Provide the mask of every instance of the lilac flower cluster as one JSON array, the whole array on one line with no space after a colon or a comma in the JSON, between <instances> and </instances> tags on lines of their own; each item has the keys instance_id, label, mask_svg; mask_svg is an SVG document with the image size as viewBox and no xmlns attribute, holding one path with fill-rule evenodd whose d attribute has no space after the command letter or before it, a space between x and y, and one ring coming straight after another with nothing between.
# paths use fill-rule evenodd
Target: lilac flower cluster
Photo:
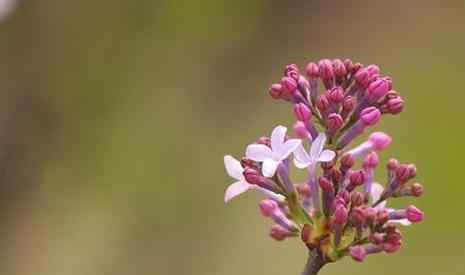
<instances>
[{"instance_id":1,"label":"lilac flower cluster","mask_svg":"<svg viewBox=\"0 0 465 275\"><path fill-rule=\"evenodd\" d=\"M409 196L420 197L423 192L423 185L408 182L416 177L417 170L414 164L404 164L392 158L387 163L387 179L384 187L375 181L374 175L379 163L378 153L390 145L392 137L382 132L372 132L366 141L349 148L350 144L367 129L378 123L382 115L397 115L404 109L404 101L398 93L392 89L392 79L388 76L381 76L379 66L354 63L349 59L323 59L317 63L309 62L303 74L295 64L287 65L280 83L272 84L268 93L275 99L291 102L296 119L293 129L296 138L289 137L285 126L276 126L269 137L261 137L253 144L248 145L244 157L239 161L230 156L224 156L227 173L237 180L226 189L225 202L250 189L256 189L266 195L259 205L261 213L273 221L269 234L275 241L300 236L313 256L313 269L318 269L326 263L337 261L348 254L357 261L363 261L367 255L383 252L393 253L402 246L402 237L397 225L405 226L423 221L424 213L413 205L400 209L389 208L386 204L388 199ZM290 176L292 162L299 169L306 169L308 176L304 182L296 183ZM317 274L313 271L305 274Z\"/></svg>"}]
</instances>

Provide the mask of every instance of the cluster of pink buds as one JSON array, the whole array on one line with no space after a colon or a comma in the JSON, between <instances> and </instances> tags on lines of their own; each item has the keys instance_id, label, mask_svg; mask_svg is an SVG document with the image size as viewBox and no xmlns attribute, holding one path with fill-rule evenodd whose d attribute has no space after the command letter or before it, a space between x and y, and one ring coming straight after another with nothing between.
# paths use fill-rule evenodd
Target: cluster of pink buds
<instances>
[{"instance_id":1,"label":"cluster of pink buds","mask_svg":"<svg viewBox=\"0 0 465 275\"><path fill-rule=\"evenodd\" d=\"M352 141L378 122L383 115L397 115L404 109L404 101L394 89L391 77L381 75L379 66L354 63L349 59L324 59L316 63L310 62L302 73L295 64L287 65L280 83L270 85L269 94L275 99L291 102L296 120L293 127L294 138L287 135L287 127L276 126L270 136L261 137L254 143L247 146L244 157L239 161L230 156L224 158L226 169L229 175L237 180L226 189L225 202L250 189L256 189L267 197L259 203L262 215L273 220L269 234L275 241L300 236L312 255L312 265L316 270L327 263L336 261L347 255L358 261L363 261L367 255L384 252L393 253L402 246L402 238L398 226L405 226L422 221L424 213L412 204L402 209L393 209L386 206L388 199L407 196L420 197L424 187L418 183L408 183L418 174L415 165L401 163L395 159L390 159L386 166L388 172L384 187L374 179L375 171L379 164L378 154L390 145L392 137L382 132L372 132L365 142L348 148ZM291 176L291 163L299 169L306 169L309 177L303 182L295 183ZM315 270L304 274L317 274Z\"/></svg>"}]
</instances>

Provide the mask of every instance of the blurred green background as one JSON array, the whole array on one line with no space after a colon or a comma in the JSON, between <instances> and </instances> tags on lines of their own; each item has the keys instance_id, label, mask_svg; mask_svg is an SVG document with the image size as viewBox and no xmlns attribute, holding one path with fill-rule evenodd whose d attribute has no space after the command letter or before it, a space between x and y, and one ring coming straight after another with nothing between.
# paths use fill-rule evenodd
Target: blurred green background
<instances>
[{"instance_id":1,"label":"blurred green background","mask_svg":"<svg viewBox=\"0 0 465 275\"><path fill-rule=\"evenodd\" d=\"M146 0L80 1L23 0L0 25L0 274L16 275L187 274L300 274L306 257L305 249L298 240L275 242L267 236L269 223L257 211L258 195L252 192L224 205L223 192L231 180L225 173L222 160L224 153L240 157L246 145L269 131L278 123L290 126L293 121L290 105L272 100L267 94L269 84L279 79L284 66L289 63L304 65L309 61L323 58L348 57L365 64L379 64L383 72L393 77L395 87L407 101L405 112L398 117L385 117L377 127L393 135L393 144L382 156L384 161L391 156L418 164L419 179L425 186L427 194L414 203L426 212L426 219L422 224L404 229L404 246L397 254L370 256L363 265L347 259L323 269L322 275L339 274L465 274L465 236L463 171L465 99L465 1L283 1L247 0L225 1Z\"/></svg>"}]
</instances>

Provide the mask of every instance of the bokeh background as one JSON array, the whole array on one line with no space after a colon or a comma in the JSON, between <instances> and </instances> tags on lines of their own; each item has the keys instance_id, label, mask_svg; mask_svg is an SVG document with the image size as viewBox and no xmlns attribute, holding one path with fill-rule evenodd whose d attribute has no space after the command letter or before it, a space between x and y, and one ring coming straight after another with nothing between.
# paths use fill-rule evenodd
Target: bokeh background
<instances>
[{"instance_id":1,"label":"bokeh background","mask_svg":"<svg viewBox=\"0 0 465 275\"><path fill-rule=\"evenodd\" d=\"M258 194L251 193L224 205L223 192L231 181L225 173L222 160L224 153L240 157L246 145L269 131L278 123L290 126L293 120L289 105L271 99L267 94L268 85L280 78L283 67L289 63L304 64L322 58L349 57L358 62L379 64L383 72L393 77L395 87L407 100L406 111L397 117L385 117L377 127L390 133L394 139L392 146L382 156L384 161L391 156L418 164L419 180L426 186L426 194L415 203L426 212L426 220L420 225L404 229L405 246L395 255L369 257L363 265L347 259L325 268L320 274L465 274L464 163L465 141L465 4L464 0L432 1L312 1L238 0L234 1L200 0L76 1L22 0L0 22L0 274L17 275L186 274L210 275L245 274L300 274L307 253L298 240L275 242L267 237L269 223L257 212Z\"/></svg>"}]
</instances>

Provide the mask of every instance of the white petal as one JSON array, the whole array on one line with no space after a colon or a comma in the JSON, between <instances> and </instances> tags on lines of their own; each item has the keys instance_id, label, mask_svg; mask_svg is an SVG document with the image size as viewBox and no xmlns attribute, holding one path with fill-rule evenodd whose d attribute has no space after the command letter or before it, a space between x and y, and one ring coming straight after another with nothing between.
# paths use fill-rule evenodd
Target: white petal
<instances>
[{"instance_id":1,"label":"white petal","mask_svg":"<svg viewBox=\"0 0 465 275\"><path fill-rule=\"evenodd\" d=\"M272 152L270 148L265 145L261 144L252 144L247 147L246 152L246 158L254 160L254 161L263 162L264 160L272 158Z\"/></svg>"},{"instance_id":2,"label":"white petal","mask_svg":"<svg viewBox=\"0 0 465 275\"><path fill-rule=\"evenodd\" d=\"M238 181L228 186L227 190L226 190L224 199L225 201L226 202L250 189L251 185L244 181Z\"/></svg>"},{"instance_id":3,"label":"white petal","mask_svg":"<svg viewBox=\"0 0 465 275\"><path fill-rule=\"evenodd\" d=\"M271 135L271 147L273 151L279 150L279 149L284 142L285 137L287 130L287 128L283 126L279 125L280 126L275 127Z\"/></svg>"},{"instance_id":4,"label":"white petal","mask_svg":"<svg viewBox=\"0 0 465 275\"><path fill-rule=\"evenodd\" d=\"M266 196L275 200L279 202L285 202L286 198L283 195L275 193L271 191L264 188L260 187L257 186L255 189L260 191L266 195Z\"/></svg>"},{"instance_id":5,"label":"white petal","mask_svg":"<svg viewBox=\"0 0 465 275\"><path fill-rule=\"evenodd\" d=\"M239 161L237 160L233 157L229 155L225 155L227 156L224 156L224 162L226 170L229 176L238 180L244 179L243 178L243 170L244 170Z\"/></svg>"},{"instance_id":6,"label":"white petal","mask_svg":"<svg viewBox=\"0 0 465 275\"><path fill-rule=\"evenodd\" d=\"M383 186L376 182L372 184L370 195L371 193L372 201L373 203L379 200L380 197L384 190ZM384 201L380 203L374 208L379 209L385 208L386 204L386 201Z\"/></svg>"},{"instance_id":7,"label":"white petal","mask_svg":"<svg viewBox=\"0 0 465 275\"><path fill-rule=\"evenodd\" d=\"M290 139L284 143L280 145L282 146L274 151L273 152L275 161L276 160L281 161L285 159L301 145L301 140L299 139Z\"/></svg>"},{"instance_id":8,"label":"white petal","mask_svg":"<svg viewBox=\"0 0 465 275\"><path fill-rule=\"evenodd\" d=\"M320 133L317 137L312 143L310 151L310 158L314 161L318 160L319 157L323 150L324 146L326 142L326 137L325 133Z\"/></svg>"},{"instance_id":9,"label":"white petal","mask_svg":"<svg viewBox=\"0 0 465 275\"><path fill-rule=\"evenodd\" d=\"M333 151L329 150L324 150L320 155L318 159L319 162L328 162L332 160L333 160L336 155L337 154Z\"/></svg>"},{"instance_id":10,"label":"white petal","mask_svg":"<svg viewBox=\"0 0 465 275\"><path fill-rule=\"evenodd\" d=\"M295 155L294 162L295 166L301 169L306 168L311 162L310 156L308 154L304 148L302 144L300 144L296 149L294 152L294 157Z\"/></svg>"},{"instance_id":11,"label":"white petal","mask_svg":"<svg viewBox=\"0 0 465 275\"><path fill-rule=\"evenodd\" d=\"M371 192L372 201L374 202L378 201L382 194L384 190L383 186L381 186L378 182L377 184L376 182L372 184L371 190L370 194Z\"/></svg>"},{"instance_id":12,"label":"white petal","mask_svg":"<svg viewBox=\"0 0 465 275\"><path fill-rule=\"evenodd\" d=\"M401 219L399 220L390 220L389 219L388 224L399 224L404 226L408 226L412 224L408 219Z\"/></svg>"},{"instance_id":13,"label":"white petal","mask_svg":"<svg viewBox=\"0 0 465 275\"><path fill-rule=\"evenodd\" d=\"M265 177L271 177L274 175L279 164L280 163L271 159L267 159L263 162L262 167L262 172Z\"/></svg>"}]
</instances>

